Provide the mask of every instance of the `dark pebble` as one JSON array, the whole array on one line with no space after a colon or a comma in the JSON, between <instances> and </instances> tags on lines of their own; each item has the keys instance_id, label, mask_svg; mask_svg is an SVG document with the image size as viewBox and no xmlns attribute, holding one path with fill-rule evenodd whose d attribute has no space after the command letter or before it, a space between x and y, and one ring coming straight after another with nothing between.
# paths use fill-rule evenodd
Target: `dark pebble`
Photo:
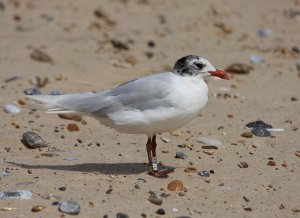
<instances>
[{"instance_id":1,"label":"dark pebble","mask_svg":"<svg viewBox=\"0 0 300 218\"><path fill-rule=\"evenodd\" d=\"M123 42L113 39L112 38L111 42L114 47L115 48L121 50L129 50L129 49L128 45Z\"/></svg>"},{"instance_id":2,"label":"dark pebble","mask_svg":"<svg viewBox=\"0 0 300 218\"><path fill-rule=\"evenodd\" d=\"M50 205L55 206L59 205L59 202L57 201L53 201L55 202L51 202L53 203Z\"/></svg>"},{"instance_id":3,"label":"dark pebble","mask_svg":"<svg viewBox=\"0 0 300 218\"><path fill-rule=\"evenodd\" d=\"M153 41L148 41L148 45L150 48L154 48L155 46L155 42Z\"/></svg>"},{"instance_id":4,"label":"dark pebble","mask_svg":"<svg viewBox=\"0 0 300 218\"><path fill-rule=\"evenodd\" d=\"M202 177L209 177L210 175L211 174L207 171L202 171L198 172L198 175Z\"/></svg>"},{"instance_id":5,"label":"dark pebble","mask_svg":"<svg viewBox=\"0 0 300 218\"><path fill-rule=\"evenodd\" d=\"M33 60L41 62L52 62L52 58L49 55L42 51L37 49L35 49L31 54L30 56Z\"/></svg>"},{"instance_id":6,"label":"dark pebble","mask_svg":"<svg viewBox=\"0 0 300 218\"><path fill-rule=\"evenodd\" d=\"M257 127L266 128L272 128L272 125L268 124L261 120L256 120L258 121L251 122L245 125L246 127L251 128L259 128Z\"/></svg>"},{"instance_id":7,"label":"dark pebble","mask_svg":"<svg viewBox=\"0 0 300 218\"><path fill-rule=\"evenodd\" d=\"M245 201L246 202L250 202L250 200L245 196L243 196L243 198Z\"/></svg>"},{"instance_id":8,"label":"dark pebble","mask_svg":"<svg viewBox=\"0 0 300 218\"><path fill-rule=\"evenodd\" d=\"M148 199L151 203L158 205L161 205L163 201L161 200L163 199L158 198L158 196L154 193L156 192L150 191L149 190L150 196Z\"/></svg>"},{"instance_id":9,"label":"dark pebble","mask_svg":"<svg viewBox=\"0 0 300 218\"><path fill-rule=\"evenodd\" d=\"M48 147L48 145L39 135L34 132L25 132L22 137L21 142L27 147L33 149L39 148Z\"/></svg>"},{"instance_id":10,"label":"dark pebble","mask_svg":"<svg viewBox=\"0 0 300 218\"><path fill-rule=\"evenodd\" d=\"M157 214L161 215L165 215L166 213L164 209L161 208L157 210L156 213Z\"/></svg>"},{"instance_id":11,"label":"dark pebble","mask_svg":"<svg viewBox=\"0 0 300 218\"><path fill-rule=\"evenodd\" d=\"M181 145L177 145L177 147L181 148L185 148L187 146L185 145L179 144Z\"/></svg>"},{"instance_id":12,"label":"dark pebble","mask_svg":"<svg viewBox=\"0 0 300 218\"><path fill-rule=\"evenodd\" d=\"M106 193L107 194L111 194L113 190L112 188L111 188L107 190Z\"/></svg>"},{"instance_id":13,"label":"dark pebble","mask_svg":"<svg viewBox=\"0 0 300 218\"><path fill-rule=\"evenodd\" d=\"M126 214L122 213L118 213L116 216L116 218L128 218L130 217Z\"/></svg>"},{"instance_id":14,"label":"dark pebble","mask_svg":"<svg viewBox=\"0 0 300 218\"><path fill-rule=\"evenodd\" d=\"M23 91L25 93L23 94L30 95L40 95L41 93L41 91L37 88L29 88Z\"/></svg>"},{"instance_id":15,"label":"dark pebble","mask_svg":"<svg viewBox=\"0 0 300 218\"><path fill-rule=\"evenodd\" d=\"M187 155L181 152L176 152L175 158L182 159L186 159L187 157Z\"/></svg>"},{"instance_id":16,"label":"dark pebble","mask_svg":"<svg viewBox=\"0 0 300 218\"><path fill-rule=\"evenodd\" d=\"M271 136L270 130L269 132L266 128L260 127L254 127L254 129L253 127L251 131L255 136L262 137L267 137Z\"/></svg>"},{"instance_id":17,"label":"dark pebble","mask_svg":"<svg viewBox=\"0 0 300 218\"><path fill-rule=\"evenodd\" d=\"M59 187L59 190L62 191L66 191L67 187Z\"/></svg>"}]
</instances>

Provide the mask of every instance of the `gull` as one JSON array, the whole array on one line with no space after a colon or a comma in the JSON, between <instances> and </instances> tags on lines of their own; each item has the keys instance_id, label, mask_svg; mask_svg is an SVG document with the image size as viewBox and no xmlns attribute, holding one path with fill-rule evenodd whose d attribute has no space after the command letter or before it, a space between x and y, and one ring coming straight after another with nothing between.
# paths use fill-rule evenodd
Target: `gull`
<instances>
[{"instance_id":1,"label":"gull","mask_svg":"<svg viewBox=\"0 0 300 218\"><path fill-rule=\"evenodd\" d=\"M148 173L155 177L167 177L173 170L169 169L165 170L158 170L156 153L156 135L160 133L172 131L178 129L187 124L196 118L207 103L208 99L208 87L205 79L212 76L224 79L229 79L228 74L221 70L216 69L207 59L196 55L188 55L177 60L171 72L164 72L138 78L124 83L113 89L96 93L79 93L55 96L51 95L33 95L27 97L43 103L38 106L46 110L46 113L54 114L75 113L79 113L90 116L98 120L102 124L123 133L147 135L147 140L146 147L148 158Z\"/></svg>"}]
</instances>

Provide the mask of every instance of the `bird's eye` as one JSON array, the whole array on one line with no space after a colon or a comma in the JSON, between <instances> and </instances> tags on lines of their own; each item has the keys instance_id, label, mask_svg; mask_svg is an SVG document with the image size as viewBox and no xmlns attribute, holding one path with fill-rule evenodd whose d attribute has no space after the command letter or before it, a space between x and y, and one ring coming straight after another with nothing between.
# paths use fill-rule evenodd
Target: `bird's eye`
<instances>
[{"instance_id":1,"label":"bird's eye","mask_svg":"<svg viewBox=\"0 0 300 218\"><path fill-rule=\"evenodd\" d=\"M205 67L205 66L206 65L201 62L198 62L194 63L197 68L201 69Z\"/></svg>"}]
</instances>

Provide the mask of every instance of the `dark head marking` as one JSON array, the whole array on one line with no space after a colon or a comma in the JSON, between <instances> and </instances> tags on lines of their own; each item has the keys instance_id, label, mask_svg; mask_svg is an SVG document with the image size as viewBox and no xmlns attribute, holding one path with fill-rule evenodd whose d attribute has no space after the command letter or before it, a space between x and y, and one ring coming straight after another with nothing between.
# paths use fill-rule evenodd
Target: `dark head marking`
<instances>
[{"instance_id":1,"label":"dark head marking","mask_svg":"<svg viewBox=\"0 0 300 218\"><path fill-rule=\"evenodd\" d=\"M195 55L190 55L183 57L176 61L175 66L174 64L173 72L178 74L184 76L190 75L191 76L199 74L202 68L203 69L206 65L206 64L202 62L200 57Z\"/></svg>"}]
</instances>

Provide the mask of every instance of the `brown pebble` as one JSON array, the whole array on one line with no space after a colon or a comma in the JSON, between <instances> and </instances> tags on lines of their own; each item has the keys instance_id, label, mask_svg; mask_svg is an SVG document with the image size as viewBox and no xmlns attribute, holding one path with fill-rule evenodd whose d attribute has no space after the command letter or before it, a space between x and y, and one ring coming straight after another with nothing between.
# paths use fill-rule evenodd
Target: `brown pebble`
<instances>
[{"instance_id":1,"label":"brown pebble","mask_svg":"<svg viewBox=\"0 0 300 218\"><path fill-rule=\"evenodd\" d=\"M238 166L241 168L248 168L248 163L246 162L241 162L237 164L239 165Z\"/></svg>"},{"instance_id":2,"label":"brown pebble","mask_svg":"<svg viewBox=\"0 0 300 218\"><path fill-rule=\"evenodd\" d=\"M68 114L58 114L59 117L63 119L73 120L76 121L80 121L82 120L82 116L79 114L72 113Z\"/></svg>"},{"instance_id":3,"label":"brown pebble","mask_svg":"<svg viewBox=\"0 0 300 218\"><path fill-rule=\"evenodd\" d=\"M279 209L284 209L286 207L282 204L280 204Z\"/></svg>"},{"instance_id":4,"label":"brown pebble","mask_svg":"<svg viewBox=\"0 0 300 218\"><path fill-rule=\"evenodd\" d=\"M32 174L32 172L29 168L27 172L29 173L27 174Z\"/></svg>"},{"instance_id":5,"label":"brown pebble","mask_svg":"<svg viewBox=\"0 0 300 218\"><path fill-rule=\"evenodd\" d=\"M181 136L182 135L181 131L177 130L175 130L171 132L171 135L174 136Z\"/></svg>"},{"instance_id":6,"label":"brown pebble","mask_svg":"<svg viewBox=\"0 0 300 218\"><path fill-rule=\"evenodd\" d=\"M271 166L275 166L276 165L275 161L269 160L267 164L267 165Z\"/></svg>"},{"instance_id":7,"label":"brown pebble","mask_svg":"<svg viewBox=\"0 0 300 218\"><path fill-rule=\"evenodd\" d=\"M18 103L21 105L26 105L26 102L24 100L20 99L19 101L18 99Z\"/></svg>"},{"instance_id":8,"label":"brown pebble","mask_svg":"<svg viewBox=\"0 0 300 218\"><path fill-rule=\"evenodd\" d=\"M215 153L213 151L205 150L203 150L203 153L210 155L213 155Z\"/></svg>"},{"instance_id":9,"label":"brown pebble","mask_svg":"<svg viewBox=\"0 0 300 218\"><path fill-rule=\"evenodd\" d=\"M300 157L300 151L296 151L295 154L296 156Z\"/></svg>"},{"instance_id":10,"label":"brown pebble","mask_svg":"<svg viewBox=\"0 0 300 218\"><path fill-rule=\"evenodd\" d=\"M49 55L42 51L37 49L35 49L31 54L30 56L33 60L41 62L52 62L52 58Z\"/></svg>"},{"instance_id":11,"label":"brown pebble","mask_svg":"<svg viewBox=\"0 0 300 218\"><path fill-rule=\"evenodd\" d=\"M300 209L291 209L291 211L295 213L299 213L300 211Z\"/></svg>"},{"instance_id":12,"label":"brown pebble","mask_svg":"<svg viewBox=\"0 0 300 218\"><path fill-rule=\"evenodd\" d=\"M244 209L244 210L249 212L253 210L251 209L253 208L247 207L245 208Z\"/></svg>"},{"instance_id":13,"label":"brown pebble","mask_svg":"<svg viewBox=\"0 0 300 218\"><path fill-rule=\"evenodd\" d=\"M71 132L75 131L79 131L79 128L77 124L68 124L67 129Z\"/></svg>"},{"instance_id":14,"label":"brown pebble","mask_svg":"<svg viewBox=\"0 0 300 218\"><path fill-rule=\"evenodd\" d=\"M174 180L168 183L170 184L167 185L167 189L170 191L182 191L184 187L183 188L183 183L179 180Z\"/></svg>"},{"instance_id":15,"label":"brown pebble","mask_svg":"<svg viewBox=\"0 0 300 218\"><path fill-rule=\"evenodd\" d=\"M46 207L47 206L38 205L33 207L32 207L31 211L34 212L39 212L45 209Z\"/></svg>"},{"instance_id":16,"label":"brown pebble","mask_svg":"<svg viewBox=\"0 0 300 218\"><path fill-rule=\"evenodd\" d=\"M185 167L184 172L191 173L196 173L197 172L197 168L196 168L192 166L186 168Z\"/></svg>"},{"instance_id":17,"label":"brown pebble","mask_svg":"<svg viewBox=\"0 0 300 218\"><path fill-rule=\"evenodd\" d=\"M282 167L286 167L285 168L287 167L287 163L283 162L285 163L282 163Z\"/></svg>"},{"instance_id":18,"label":"brown pebble","mask_svg":"<svg viewBox=\"0 0 300 218\"><path fill-rule=\"evenodd\" d=\"M254 135L250 132L244 132L240 135L243 137L248 138L252 138L253 136Z\"/></svg>"},{"instance_id":19,"label":"brown pebble","mask_svg":"<svg viewBox=\"0 0 300 218\"><path fill-rule=\"evenodd\" d=\"M61 191L66 191L67 187L59 187L58 189Z\"/></svg>"}]
</instances>

